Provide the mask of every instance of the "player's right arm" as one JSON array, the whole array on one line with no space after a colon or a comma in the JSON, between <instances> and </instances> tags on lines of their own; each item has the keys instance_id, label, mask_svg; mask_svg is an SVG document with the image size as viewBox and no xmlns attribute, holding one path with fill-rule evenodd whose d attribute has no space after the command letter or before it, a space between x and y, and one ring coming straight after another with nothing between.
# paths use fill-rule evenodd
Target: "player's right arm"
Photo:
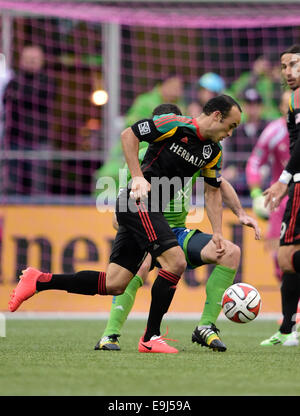
<instances>
[{"instance_id":1,"label":"player's right arm","mask_svg":"<svg viewBox=\"0 0 300 416\"><path fill-rule=\"evenodd\" d=\"M138 154L139 152L139 140L130 126L121 133L121 139L123 151L127 165L131 175L132 179L132 183L131 190L133 194L132 195L136 200L145 198L150 190L151 186L147 180L145 179L140 166Z\"/></svg>"},{"instance_id":2,"label":"player's right arm","mask_svg":"<svg viewBox=\"0 0 300 416\"><path fill-rule=\"evenodd\" d=\"M300 158L300 87L297 90L293 92L291 96L290 103L293 103L290 107L294 114L295 120L295 125L297 137L294 147L291 153L290 158L278 181L274 183L271 187L267 189L264 193L266 196L266 201L265 205L270 207L271 211L278 207L281 201L288 192L288 186L293 177L300 175L300 166L299 162Z\"/></svg>"}]
</instances>

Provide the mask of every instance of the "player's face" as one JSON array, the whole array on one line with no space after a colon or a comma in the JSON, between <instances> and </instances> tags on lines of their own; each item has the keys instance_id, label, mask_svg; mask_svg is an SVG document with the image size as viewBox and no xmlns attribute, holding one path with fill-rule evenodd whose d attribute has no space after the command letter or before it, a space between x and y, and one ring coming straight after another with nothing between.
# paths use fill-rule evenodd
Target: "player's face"
<instances>
[{"instance_id":1,"label":"player's face","mask_svg":"<svg viewBox=\"0 0 300 416\"><path fill-rule=\"evenodd\" d=\"M290 88L293 90L297 89L300 85L300 54L292 53L286 53L288 54L284 54L281 58L281 69L282 75L285 80Z\"/></svg>"},{"instance_id":2,"label":"player's face","mask_svg":"<svg viewBox=\"0 0 300 416\"><path fill-rule=\"evenodd\" d=\"M219 142L226 138L231 136L235 128L240 124L241 120L241 113L237 106L233 106L230 111L227 117L223 119L220 112L215 112L214 118L215 118L213 133L211 140L215 142Z\"/></svg>"}]
</instances>

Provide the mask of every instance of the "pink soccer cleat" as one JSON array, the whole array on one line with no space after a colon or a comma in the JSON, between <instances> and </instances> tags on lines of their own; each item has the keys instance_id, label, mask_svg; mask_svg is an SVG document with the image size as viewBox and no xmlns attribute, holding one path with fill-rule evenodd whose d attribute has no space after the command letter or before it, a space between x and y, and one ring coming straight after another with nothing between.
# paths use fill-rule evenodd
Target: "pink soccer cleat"
<instances>
[{"instance_id":1,"label":"pink soccer cleat","mask_svg":"<svg viewBox=\"0 0 300 416\"><path fill-rule=\"evenodd\" d=\"M175 348L168 345L165 341L165 339L173 341L177 341L175 340L169 339L164 336L159 336L153 335L150 340L146 342L143 340L144 336L141 337L139 341L138 350L141 353L178 353L179 351Z\"/></svg>"},{"instance_id":2,"label":"pink soccer cleat","mask_svg":"<svg viewBox=\"0 0 300 416\"><path fill-rule=\"evenodd\" d=\"M19 282L17 286L13 291L11 295L11 299L9 302L9 310L12 312L16 311L21 304L26 300L33 296L36 292L36 283L39 277L43 275L44 273L38 270L31 267L26 268L28 269L22 271Z\"/></svg>"}]
</instances>

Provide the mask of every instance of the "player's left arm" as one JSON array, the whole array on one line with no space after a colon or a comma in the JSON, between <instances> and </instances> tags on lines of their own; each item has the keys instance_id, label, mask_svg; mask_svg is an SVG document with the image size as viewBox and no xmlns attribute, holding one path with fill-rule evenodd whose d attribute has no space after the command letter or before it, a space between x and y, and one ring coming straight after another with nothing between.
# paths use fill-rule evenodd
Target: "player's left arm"
<instances>
[{"instance_id":1,"label":"player's left arm","mask_svg":"<svg viewBox=\"0 0 300 416\"><path fill-rule=\"evenodd\" d=\"M221 183L220 187L221 191L222 199L226 206L232 210L232 211L237 217L242 225L248 226L254 229L255 233L255 239L260 239L261 233L260 229L256 220L247 214L244 210L242 206L239 198L234 188L226 179L222 177L221 179Z\"/></svg>"},{"instance_id":2,"label":"player's left arm","mask_svg":"<svg viewBox=\"0 0 300 416\"><path fill-rule=\"evenodd\" d=\"M205 206L208 217L212 227L213 235L212 239L216 246L216 251L219 257L225 254L225 248L224 239L222 233L222 213L223 209L222 204L222 198L221 194L220 187L216 187L211 185L205 181L204 184Z\"/></svg>"}]
</instances>

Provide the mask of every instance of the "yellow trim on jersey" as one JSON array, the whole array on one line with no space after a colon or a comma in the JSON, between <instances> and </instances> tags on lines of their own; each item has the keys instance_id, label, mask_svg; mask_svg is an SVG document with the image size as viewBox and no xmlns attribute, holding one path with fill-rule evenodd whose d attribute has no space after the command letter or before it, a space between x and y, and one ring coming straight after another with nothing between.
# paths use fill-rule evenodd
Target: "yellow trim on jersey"
<instances>
[{"instance_id":1,"label":"yellow trim on jersey","mask_svg":"<svg viewBox=\"0 0 300 416\"><path fill-rule=\"evenodd\" d=\"M159 142L165 139L174 135L178 127L177 125L176 127L175 127L158 138L153 141L155 142Z\"/></svg>"},{"instance_id":2,"label":"yellow trim on jersey","mask_svg":"<svg viewBox=\"0 0 300 416\"><path fill-rule=\"evenodd\" d=\"M214 166L216 164L217 164L221 156L222 152L220 151L216 157L209 163L204 167L205 170L210 168Z\"/></svg>"},{"instance_id":3,"label":"yellow trim on jersey","mask_svg":"<svg viewBox=\"0 0 300 416\"><path fill-rule=\"evenodd\" d=\"M208 169L202 169L201 172L201 176L208 178L216 178L216 172L217 174L216 170Z\"/></svg>"},{"instance_id":4,"label":"yellow trim on jersey","mask_svg":"<svg viewBox=\"0 0 300 416\"><path fill-rule=\"evenodd\" d=\"M292 93L289 99L289 106L291 113L293 111L292 104Z\"/></svg>"}]
</instances>

